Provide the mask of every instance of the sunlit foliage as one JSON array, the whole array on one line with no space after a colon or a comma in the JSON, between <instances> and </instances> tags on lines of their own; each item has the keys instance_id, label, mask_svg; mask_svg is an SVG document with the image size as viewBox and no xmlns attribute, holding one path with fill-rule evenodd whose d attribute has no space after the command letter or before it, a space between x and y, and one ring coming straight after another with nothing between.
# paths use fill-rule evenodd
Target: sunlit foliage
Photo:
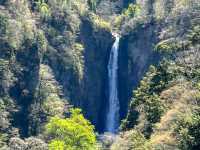
<instances>
[{"instance_id":1,"label":"sunlit foliage","mask_svg":"<svg viewBox=\"0 0 200 150\"><path fill-rule=\"evenodd\" d=\"M49 137L51 140L49 144L49 148L53 150L54 147L54 149L58 149L60 148L62 150L63 148L69 150L81 150L85 149L90 150L94 150L96 145L96 138L94 132L94 128L90 123L88 120L86 120L82 114L80 109L71 109L71 113L70 118L62 119L57 117L53 117L46 126L46 132Z\"/></svg>"}]
</instances>

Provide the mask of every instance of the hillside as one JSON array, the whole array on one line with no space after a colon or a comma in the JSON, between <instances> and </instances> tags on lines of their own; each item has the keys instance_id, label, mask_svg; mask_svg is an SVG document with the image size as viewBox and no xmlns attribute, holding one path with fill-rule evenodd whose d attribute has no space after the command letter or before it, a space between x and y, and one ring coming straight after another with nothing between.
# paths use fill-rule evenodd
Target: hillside
<instances>
[{"instance_id":1,"label":"hillside","mask_svg":"<svg viewBox=\"0 0 200 150\"><path fill-rule=\"evenodd\" d=\"M200 43L200 0L0 0L0 107L0 149L5 150L93 150L97 149L126 150L198 150L200 146ZM98 137L106 132L110 132L107 126L112 119L115 123L112 128L113 140L106 139L108 143L102 142Z\"/></svg>"}]
</instances>

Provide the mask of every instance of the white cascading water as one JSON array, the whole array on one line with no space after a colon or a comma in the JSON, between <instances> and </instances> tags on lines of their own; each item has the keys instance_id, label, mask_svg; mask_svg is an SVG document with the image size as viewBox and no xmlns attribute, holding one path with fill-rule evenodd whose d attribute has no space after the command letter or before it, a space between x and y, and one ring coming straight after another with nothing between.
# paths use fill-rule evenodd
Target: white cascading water
<instances>
[{"instance_id":1,"label":"white cascading water","mask_svg":"<svg viewBox=\"0 0 200 150\"><path fill-rule=\"evenodd\" d=\"M118 56L119 42L120 38L118 35L114 35L115 37L116 38L111 50L108 66L108 75L109 99L109 104L108 111L106 119L106 132L116 133L119 125L119 107L118 90Z\"/></svg>"}]
</instances>

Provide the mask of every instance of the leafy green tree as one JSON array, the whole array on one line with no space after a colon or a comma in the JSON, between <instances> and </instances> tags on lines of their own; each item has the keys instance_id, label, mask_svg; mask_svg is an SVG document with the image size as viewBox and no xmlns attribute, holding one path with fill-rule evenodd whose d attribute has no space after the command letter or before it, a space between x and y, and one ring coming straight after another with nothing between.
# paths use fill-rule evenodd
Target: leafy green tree
<instances>
[{"instance_id":1,"label":"leafy green tree","mask_svg":"<svg viewBox=\"0 0 200 150\"><path fill-rule=\"evenodd\" d=\"M181 119L177 121L177 128L176 126L175 130L178 134L177 139L178 137L179 143L179 147L183 150L195 150L199 148L200 146L200 109L198 109L197 112L194 113L190 116L185 115L181 117Z\"/></svg>"},{"instance_id":2,"label":"leafy green tree","mask_svg":"<svg viewBox=\"0 0 200 150\"><path fill-rule=\"evenodd\" d=\"M140 85L134 92L133 90L133 97L131 102L130 105L129 111L126 119L122 121L121 128L124 130L130 129L134 127L138 122L138 118L139 114L143 114L144 115L146 120L149 123L144 130L144 132L145 130L147 137L151 131L152 133L152 128L153 124L159 121L165 109L165 105L159 97L159 95L163 90L169 86L171 80L172 81L177 75L174 66L165 60L163 60L161 64L156 67L152 66L150 66L149 70L146 74L144 78L141 80Z\"/></svg>"},{"instance_id":3,"label":"leafy green tree","mask_svg":"<svg viewBox=\"0 0 200 150\"><path fill-rule=\"evenodd\" d=\"M125 16L132 17L133 17L139 13L141 9L140 5L136 4L129 4L128 8L126 10L125 9L123 13Z\"/></svg>"},{"instance_id":4,"label":"leafy green tree","mask_svg":"<svg viewBox=\"0 0 200 150\"><path fill-rule=\"evenodd\" d=\"M145 111L147 112L146 115L148 121L152 123L155 123L159 121L161 116L164 112L164 107L158 95L155 94L153 95L148 98L147 98L145 103L146 103L144 107L145 107Z\"/></svg>"},{"instance_id":5,"label":"leafy green tree","mask_svg":"<svg viewBox=\"0 0 200 150\"><path fill-rule=\"evenodd\" d=\"M64 141L56 140L52 140L52 141L49 145L49 150L64 150L65 145Z\"/></svg>"},{"instance_id":6,"label":"leafy green tree","mask_svg":"<svg viewBox=\"0 0 200 150\"><path fill-rule=\"evenodd\" d=\"M69 118L63 119L56 117L51 118L49 122L46 126L46 131L48 136L51 140L49 144L49 146L50 150L58 150L56 149L63 150L94 150L96 145L96 139L94 131L94 128L88 120L86 120L82 114L80 109L71 109L71 114Z\"/></svg>"},{"instance_id":7,"label":"leafy green tree","mask_svg":"<svg viewBox=\"0 0 200 150\"><path fill-rule=\"evenodd\" d=\"M45 19L50 16L50 9L48 5L45 1L46 0L38 0L40 1L36 2L37 8L41 15L43 19Z\"/></svg>"}]
</instances>

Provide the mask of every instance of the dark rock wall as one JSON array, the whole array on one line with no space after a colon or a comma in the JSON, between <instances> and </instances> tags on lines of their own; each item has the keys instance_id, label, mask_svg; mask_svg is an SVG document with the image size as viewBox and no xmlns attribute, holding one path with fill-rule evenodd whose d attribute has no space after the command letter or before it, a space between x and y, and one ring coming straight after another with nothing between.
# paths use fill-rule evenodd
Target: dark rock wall
<instances>
[{"instance_id":1,"label":"dark rock wall","mask_svg":"<svg viewBox=\"0 0 200 150\"><path fill-rule=\"evenodd\" d=\"M155 63L159 60L159 56L154 50L154 45L157 41L157 34L158 28L156 24L152 22L145 25L140 25L134 29L134 31L129 33L129 34L123 36L121 39L119 59L119 91L120 105L120 109L121 119L125 117L127 112L128 108L127 109L131 97L132 95L132 91L137 87L139 82L150 65Z\"/></svg>"},{"instance_id":2,"label":"dark rock wall","mask_svg":"<svg viewBox=\"0 0 200 150\"><path fill-rule=\"evenodd\" d=\"M80 29L80 33L77 39L84 47L83 55L84 59L83 73L83 77L80 79L75 70L72 62L72 58L71 54L73 54L69 45L64 49L54 46L50 44L46 53L44 62L48 64L52 69L55 75L57 80L63 88L64 96L69 100L71 105L82 108L85 115L96 127L97 131L102 131L103 129L105 114L105 110L107 103L107 65L110 51L114 40L110 32L102 28L94 28L92 22L87 18L83 18L81 22Z\"/></svg>"},{"instance_id":3,"label":"dark rock wall","mask_svg":"<svg viewBox=\"0 0 200 150\"><path fill-rule=\"evenodd\" d=\"M84 56L85 58L84 75L82 83L82 89L81 104L86 112L86 116L91 120L94 125L96 125L96 129L99 131L102 131L104 127L105 116L106 110L105 110L107 103L107 67L110 51L114 40L112 37L111 33L108 32L102 29L103 30L95 30L91 28L91 24L87 20L83 22L81 30L81 40L83 43L85 47Z\"/></svg>"}]
</instances>

